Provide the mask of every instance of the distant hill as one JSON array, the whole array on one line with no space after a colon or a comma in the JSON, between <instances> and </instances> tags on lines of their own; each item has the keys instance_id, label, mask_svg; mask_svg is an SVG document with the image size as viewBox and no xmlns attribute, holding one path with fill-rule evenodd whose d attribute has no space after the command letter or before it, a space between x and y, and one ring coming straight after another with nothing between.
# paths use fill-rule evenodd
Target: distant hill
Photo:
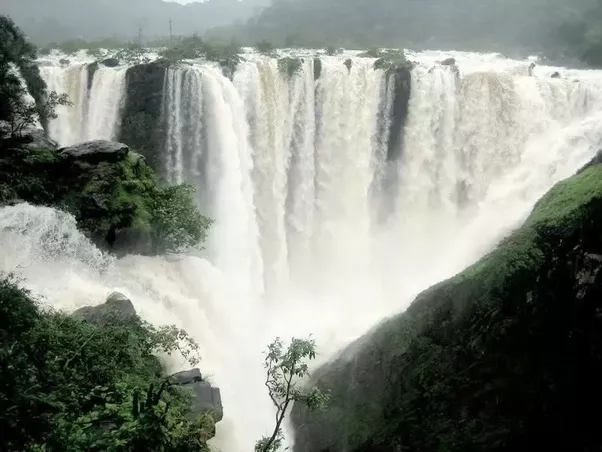
<instances>
[{"instance_id":1,"label":"distant hill","mask_svg":"<svg viewBox=\"0 0 602 452\"><path fill-rule=\"evenodd\" d=\"M201 33L208 28L230 24L240 21L245 21L259 10L268 0L208 0L202 3L191 3L186 5L158 0L0 0L0 14L10 15L32 40L40 45L78 38L93 39L112 37L128 38L137 36L140 28L144 37L165 36L169 34L169 20L171 19L174 34L184 34Z\"/></svg>"},{"instance_id":2,"label":"distant hill","mask_svg":"<svg viewBox=\"0 0 602 452\"><path fill-rule=\"evenodd\" d=\"M308 45L319 46L329 45L350 48L377 46L420 48L458 49L508 52L524 50L528 52L564 46L564 36L559 36L558 29L567 23L578 25L577 18L588 17L586 12L596 7L599 0L357 0L272 0L272 4L250 20L245 28L229 27L211 31L217 35L238 34L242 40L252 41L265 38L278 46Z\"/></svg>"}]
</instances>

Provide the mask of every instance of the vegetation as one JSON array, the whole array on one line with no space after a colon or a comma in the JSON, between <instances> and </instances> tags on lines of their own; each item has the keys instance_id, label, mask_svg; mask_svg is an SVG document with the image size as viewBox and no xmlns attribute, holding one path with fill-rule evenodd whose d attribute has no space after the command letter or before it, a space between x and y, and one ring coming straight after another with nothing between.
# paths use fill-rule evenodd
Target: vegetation
<instances>
[{"instance_id":1,"label":"vegetation","mask_svg":"<svg viewBox=\"0 0 602 452\"><path fill-rule=\"evenodd\" d=\"M595 165L560 183L541 199L524 225L501 242L496 249L460 274L431 288L419 295L406 312L387 320L344 352L344 357L315 373L318 387L332 391L332 404L324 414L309 414L295 407L292 416L297 428L295 440L298 450L363 451L387 450L432 451L460 452L469 450L512 451L536 444L543 450L598 450L602 442L597 424L590 419L590 412L602 402L602 391L597 383L602 376L602 336L598 312L602 307L599 294L602 289L601 233L602 211L602 165Z\"/></svg>"},{"instance_id":2,"label":"vegetation","mask_svg":"<svg viewBox=\"0 0 602 452\"><path fill-rule=\"evenodd\" d=\"M21 132L25 127L30 126L39 121L43 125L54 116L55 106L68 104L68 100L66 96L53 93L47 94L46 85L41 77L35 60L37 56L35 47L27 41L26 37L10 18L0 15L0 120L9 123L11 136ZM32 97L34 101L27 101L28 92ZM25 87L21 82L19 75L24 79Z\"/></svg>"},{"instance_id":3,"label":"vegetation","mask_svg":"<svg viewBox=\"0 0 602 452\"><path fill-rule=\"evenodd\" d=\"M40 452L66 451L81 452L101 451L154 452L164 451L197 452L209 450L202 433L212 427L207 416L191 418L189 396L167 380L156 354L182 351L193 366L198 360L198 346L186 333L174 327L157 328L142 321L137 317L125 320L117 317L106 317L101 326L49 310L11 278L2 278L0 282L0 403L3 408L0 414L0 430L2 434L2 450L9 452L33 451Z\"/></svg>"},{"instance_id":4,"label":"vegetation","mask_svg":"<svg viewBox=\"0 0 602 452\"><path fill-rule=\"evenodd\" d=\"M263 438L256 443L255 452L275 452L280 450L284 439L282 431L282 424L289 408L293 403L302 404L311 410L324 410L328 404L329 398L328 393L323 392L316 388L309 390L302 389L296 380L303 379L309 375L307 360L316 359L316 345L314 339L301 339L293 338L287 349L284 351L282 342L278 337L268 348L265 361L266 375L265 385L268 389L269 395L276 409L276 422L274 430L271 436Z\"/></svg>"},{"instance_id":5,"label":"vegetation","mask_svg":"<svg viewBox=\"0 0 602 452\"><path fill-rule=\"evenodd\" d=\"M168 252L180 252L192 247L199 247L204 240L211 221L201 215L196 206L193 188L187 185L166 186L159 183L154 172L139 154L128 152L119 161L103 160L94 163L82 162L62 156L55 150L49 149L25 148L20 146L4 149L0 155L0 205L15 200L23 200L36 204L57 206L73 214L82 230L98 245L110 248L117 252L135 252L143 254L160 254Z\"/></svg>"}]
</instances>

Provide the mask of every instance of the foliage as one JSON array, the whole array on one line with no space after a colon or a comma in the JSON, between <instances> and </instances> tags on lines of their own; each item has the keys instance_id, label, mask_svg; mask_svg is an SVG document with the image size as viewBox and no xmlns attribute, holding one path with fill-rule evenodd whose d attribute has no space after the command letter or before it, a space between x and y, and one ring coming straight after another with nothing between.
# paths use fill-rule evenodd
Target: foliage
<instances>
[{"instance_id":1,"label":"foliage","mask_svg":"<svg viewBox=\"0 0 602 452\"><path fill-rule=\"evenodd\" d=\"M19 136L25 128L33 127L43 118L47 120L57 119L56 108L59 106L72 106L67 94L58 94L52 90L45 99L39 104L22 100L12 106L13 116L10 122L11 129L10 136Z\"/></svg>"},{"instance_id":2,"label":"foliage","mask_svg":"<svg viewBox=\"0 0 602 452\"><path fill-rule=\"evenodd\" d=\"M283 350L283 342L278 338L268 346L265 363L266 373L265 385L268 389L269 395L276 409L275 429L270 437L264 437L255 444L255 452L275 452L280 450L283 441L282 424L289 408L294 403L302 404L311 410L321 411L325 409L329 401L329 394L316 388L310 390L302 389L296 380L303 379L309 375L307 360L316 359L316 345L314 339L301 339L293 338L287 349Z\"/></svg>"},{"instance_id":3,"label":"foliage","mask_svg":"<svg viewBox=\"0 0 602 452\"><path fill-rule=\"evenodd\" d=\"M178 185L162 187L153 196L151 209L152 215L151 226L153 245L156 254L162 254L166 252L180 252L197 245L205 240L207 232L213 221L201 215L196 206L194 195L196 188L187 184Z\"/></svg>"},{"instance_id":4,"label":"foliage","mask_svg":"<svg viewBox=\"0 0 602 452\"><path fill-rule=\"evenodd\" d=\"M128 320L110 319L101 326L79 320L45 308L11 278L0 279L0 387L2 449L11 452L24 451L120 451L127 452L158 451L198 452L207 450L205 431L213 425L206 416L191 420L189 399L185 393L165 379L162 367L155 355L159 351L170 353L183 349L194 364L197 358L198 347L192 339L176 327L156 328L136 318Z\"/></svg>"},{"instance_id":5,"label":"foliage","mask_svg":"<svg viewBox=\"0 0 602 452\"><path fill-rule=\"evenodd\" d=\"M28 110L27 112L38 116L44 125L46 119L43 103L46 97L46 85L41 76L35 61L37 56L35 46L28 42L25 36L9 17L0 16L0 120L12 122L19 113L28 109L23 105L28 91L33 97L37 111ZM17 74L18 72L23 77L26 87L22 86Z\"/></svg>"},{"instance_id":6,"label":"foliage","mask_svg":"<svg viewBox=\"0 0 602 452\"><path fill-rule=\"evenodd\" d=\"M61 156L56 150L19 147L4 149L4 155L0 155L0 204L18 199L37 204L58 206L74 215L80 228L99 246L112 248L116 240L123 237L125 250L142 254L153 254L169 252L180 252L192 247L200 246L212 222L200 214L196 206L193 188L187 185L170 186L161 184L157 179L154 172L141 155L129 151L120 161L101 161L94 164L81 165L76 161ZM119 247L113 251L124 252Z\"/></svg>"}]
</instances>

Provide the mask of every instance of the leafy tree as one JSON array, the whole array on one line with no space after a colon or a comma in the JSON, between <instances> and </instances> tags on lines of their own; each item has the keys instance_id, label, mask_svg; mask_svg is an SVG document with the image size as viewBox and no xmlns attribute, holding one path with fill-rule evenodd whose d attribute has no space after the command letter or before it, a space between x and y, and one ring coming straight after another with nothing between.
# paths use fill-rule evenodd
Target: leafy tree
<instances>
[{"instance_id":1,"label":"leafy tree","mask_svg":"<svg viewBox=\"0 0 602 452\"><path fill-rule=\"evenodd\" d=\"M275 452L280 450L284 438L282 430L282 424L289 408L296 402L304 404L311 410L324 410L329 402L329 394L323 392L316 388L308 390L302 388L298 381L310 375L306 360L316 359L316 347L315 340L293 338L285 351L281 339L277 338L274 342L268 346L265 362L266 374L265 385L268 389L269 395L276 409L275 427L271 436L260 439L255 446L255 452Z\"/></svg>"},{"instance_id":2,"label":"leafy tree","mask_svg":"<svg viewBox=\"0 0 602 452\"><path fill-rule=\"evenodd\" d=\"M52 90L48 95L39 105L23 100L15 103L12 107L13 111L13 115L10 122L11 128L10 135L18 137L24 129L35 126L35 124L43 118L46 120L57 119L56 107L61 106L71 106L72 102L69 99L67 93L59 94Z\"/></svg>"},{"instance_id":3,"label":"leafy tree","mask_svg":"<svg viewBox=\"0 0 602 452\"><path fill-rule=\"evenodd\" d=\"M17 282L11 277L0 279L0 426L3 451L143 452L202 452L208 450L206 440L213 435L214 423L210 415L191 417L189 396L165 377L163 369L155 354L159 352L171 353L180 350L193 366L198 360L198 346L185 332L174 327L155 327L135 318L129 319L107 316L101 325L82 321L62 313L50 311L33 298L29 292L18 287Z\"/></svg>"},{"instance_id":4,"label":"leafy tree","mask_svg":"<svg viewBox=\"0 0 602 452\"><path fill-rule=\"evenodd\" d=\"M153 216L151 222L153 246L155 253L160 254L167 252L177 253L198 245L204 241L212 221L201 214L197 208L194 196L195 188L187 183L179 185L161 187L153 196L151 210Z\"/></svg>"}]
</instances>

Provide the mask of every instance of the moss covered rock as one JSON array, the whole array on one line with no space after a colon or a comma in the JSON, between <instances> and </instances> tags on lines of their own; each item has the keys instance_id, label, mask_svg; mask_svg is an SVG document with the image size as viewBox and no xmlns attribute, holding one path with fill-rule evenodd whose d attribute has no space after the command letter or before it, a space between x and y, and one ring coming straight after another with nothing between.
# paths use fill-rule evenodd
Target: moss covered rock
<instances>
[{"instance_id":1,"label":"moss covered rock","mask_svg":"<svg viewBox=\"0 0 602 452\"><path fill-rule=\"evenodd\" d=\"M73 214L78 222L78 227L100 247L109 249L119 254L125 253L156 254L179 250L199 243L203 240L210 221L202 216L196 208L192 190L187 186L161 186L154 173L142 155L130 151L126 145L99 140L59 150L53 149L34 149L15 146L2 150L0 154L0 205L22 201L44 205L55 206Z\"/></svg>"},{"instance_id":2,"label":"moss covered rock","mask_svg":"<svg viewBox=\"0 0 602 452\"><path fill-rule=\"evenodd\" d=\"M538 202L525 225L500 242L496 249L460 274L429 289L418 296L405 313L390 318L343 351L337 359L315 373L318 386L332 390L332 404L325 414L309 414L297 406L292 415L296 431L295 451L392 451L515 451L536 446L538 450L599 450L602 446L602 437L595 414L602 400L602 271L602 165L591 165L575 176L558 184Z\"/></svg>"}]
</instances>

